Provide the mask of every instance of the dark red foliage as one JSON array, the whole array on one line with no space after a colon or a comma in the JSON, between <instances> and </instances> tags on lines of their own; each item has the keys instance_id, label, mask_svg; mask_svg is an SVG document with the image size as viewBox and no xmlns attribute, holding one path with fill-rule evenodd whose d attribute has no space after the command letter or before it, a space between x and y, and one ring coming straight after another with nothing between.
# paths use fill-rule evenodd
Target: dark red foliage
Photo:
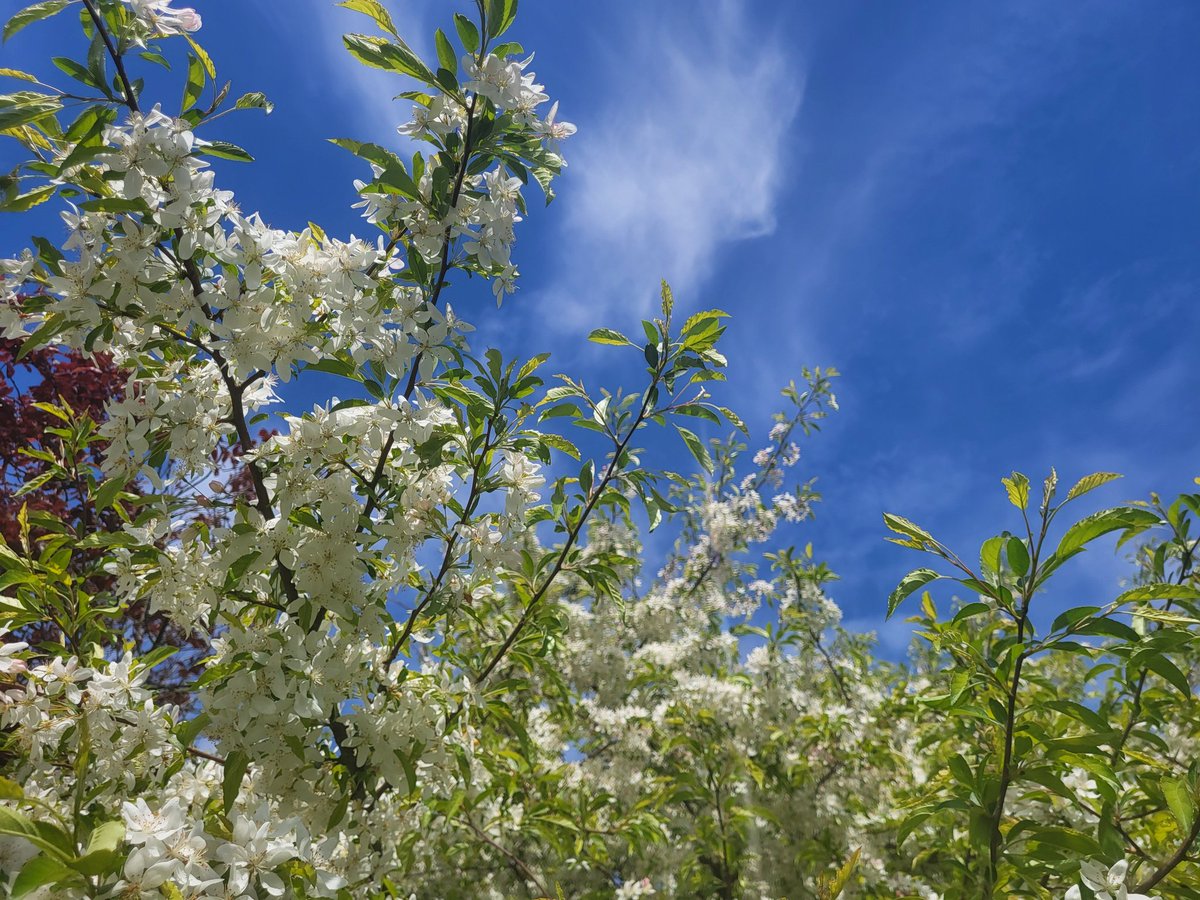
<instances>
[{"instance_id":1,"label":"dark red foliage","mask_svg":"<svg viewBox=\"0 0 1200 900\"><path fill-rule=\"evenodd\" d=\"M101 420L105 404L111 399L119 399L123 393L124 377L108 358L87 359L80 354L51 347L37 348L18 361L19 343L0 339L0 483L0 534L10 546L16 546L18 531L16 517L23 502L32 509L40 509L66 521L77 520L83 512L79 488L60 482L52 482L21 498L13 496L22 485L47 471L48 463L23 454L22 449L40 449L48 427L63 424L50 414L34 407L37 402L59 404L63 401L77 413ZM96 465L100 462L101 445L92 445L89 459L80 462Z\"/></svg>"},{"instance_id":2,"label":"dark red foliage","mask_svg":"<svg viewBox=\"0 0 1200 900\"><path fill-rule=\"evenodd\" d=\"M87 503L84 486L55 478L18 498L15 493L25 484L48 471L50 464L21 452L32 449L58 450L57 438L47 435L47 428L63 425L59 419L35 406L39 402L68 406L78 415L103 421L106 402L122 398L126 376L106 357L89 359L79 353L52 347L37 348L18 360L19 343L0 339L0 534L12 549L19 551L18 513L22 505L48 513L83 534L98 530L119 530L122 522L112 509L96 514ZM190 704L190 694L185 687L199 674L197 661L206 641L200 633L190 633L159 614L148 614L145 600L129 604L121 617L110 622L114 652L128 641L141 652L163 645L178 647L181 651L154 669L149 680L163 703ZM34 645L59 639L55 628L50 624L23 629L20 637ZM99 467L104 444L94 443L78 463L81 468ZM92 594L113 590L112 578L94 574L87 585ZM90 561L79 555L80 569Z\"/></svg>"}]
</instances>

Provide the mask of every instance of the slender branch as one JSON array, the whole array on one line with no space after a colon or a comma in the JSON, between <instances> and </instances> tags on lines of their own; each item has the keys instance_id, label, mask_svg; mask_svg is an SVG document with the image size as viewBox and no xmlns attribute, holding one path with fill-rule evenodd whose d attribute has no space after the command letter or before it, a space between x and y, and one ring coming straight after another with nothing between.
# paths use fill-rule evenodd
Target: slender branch
<instances>
[{"instance_id":1,"label":"slender branch","mask_svg":"<svg viewBox=\"0 0 1200 900\"><path fill-rule=\"evenodd\" d=\"M542 896L550 897L551 893L532 869L514 853L501 845L476 826L466 817L455 820L464 825L481 840L503 855L508 861L510 865L519 875L534 883Z\"/></svg>"},{"instance_id":2,"label":"slender branch","mask_svg":"<svg viewBox=\"0 0 1200 900\"><path fill-rule=\"evenodd\" d=\"M475 680L476 686L486 680L527 625L532 615L549 588L563 568L568 556L599 498L615 475L630 441L647 417L650 407L650 399L665 367L666 359L665 353L656 371L654 380L645 392L642 404L636 419L616 448L602 480L596 484L576 524L571 528L553 567L527 605L516 625L510 632L502 645Z\"/></svg>"},{"instance_id":3,"label":"slender branch","mask_svg":"<svg viewBox=\"0 0 1200 900\"><path fill-rule=\"evenodd\" d=\"M221 757L194 747L188 747L184 749L188 755L214 762L223 766L226 764L226 760Z\"/></svg>"},{"instance_id":4,"label":"slender branch","mask_svg":"<svg viewBox=\"0 0 1200 900\"><path fill-rule=\"evenodd\" d=\"M412 611L403 629L389 649L386 665L390 666L399 654L415 627L420 615L436 595L455 557L453 552L458 542L458 527L467 522L477 506L482 495L480 488L482 474L492 448L491 437L493 419L489 418L486 427L484 442L472 473L469 497L457 524L450 532L440 567L430 587L425 595Z\"/></svg>"},{"instance_id":5,"label":"slender branch","mask_svg":"<svg viewBox=\"0 0 1200 900\"><path fill-rule=\"evenodd\" d=\"M1030 651L1027 647L1018 654L1014 663L1011 683L1007 697L1003 744L1003 755L998 792L991 818L988 864L985 880L986 897L991 897L998 877L998 864L1003 839L1000 829L1003 821L1005 800L1013 779L1013 760L1017 705L1023 667ZM1049 526L1049 520L1043 511L1040 533L1035 544L1032 531L1028 531L1032 548L1032 557L1021 598L1021 604L1017 618L1017 642L1024 645L1025 635L1038 567L1043 545Z\"/></svg>"},{"instance_id":6,"label":"slender branch","mask_svg":"<svg viewBox=\"0 0 1200 900\"><path fill-rule=\"evenodd\" d=\"M122 54L116 46L108 30L104 21L95 7L93 0L82 0L97 30L116 69L118 77L121 82L125 105L134 113L140 112L138 100L126 71Z\"/></svg>"},{"instance_id":7,"label":"slender branch","mask_svg":"<svg viewBox=\"0 0 1200 900\"><path fill-rule=\"evenodd\" d=\"M478 95L474 95L468 107L462 158L458 167L450 199L451 211L457 206L470 161L472 149L474 118ZM378 505L378 491L397 433L394 428L389 434L380 453L379 459L370 481L363 515L368 520ZM445 278L450 267L450 254L452 242L452 226L447 226L444 232L441 259L438 275L434 283L428 305L431 309L436 307L445 283ZM420 365L425 351L418 351L411 364L409 378L403 393L405 399L410 399L417 385Z\"/></svg>"},{"instance_id":8,"label":"slender branch","mask_svg":"<svg viewBox=\"0 0 1200 900\"><path fill-rule=\"evenodd\" d=\"M1155 870L1149 877L1137 885L1135 892L1140 894L1152 889L1164 879L1181 863L1187 859L1190 850L1200 834L1200 817L1197 817L1188 834L1172 856Z\"/></svg>"}]
</instances>

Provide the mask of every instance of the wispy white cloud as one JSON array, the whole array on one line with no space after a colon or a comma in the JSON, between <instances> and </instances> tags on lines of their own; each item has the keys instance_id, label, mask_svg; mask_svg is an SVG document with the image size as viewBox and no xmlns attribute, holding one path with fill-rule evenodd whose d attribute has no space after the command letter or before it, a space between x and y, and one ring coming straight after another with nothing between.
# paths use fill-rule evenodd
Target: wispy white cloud
<instances>
[{"instance_id":1,"label":"wispy white cloud","mask_svg":"<svg viewBox=\"0 0 1200 900\"><path fill-rule=\"evenodd\" d=\"M656 297L659 278L666 277L684 294L704 283L725 243L770 234L775 228L775 207L786 166L784 138L799 108L804 82L801 67L769 33L769 22L751 20L741 0L722 0L700 17L682 4L670 9L646 5L621 26L631 37L606 59L597 80L607 89L598 111L581 119L580 132L569 144L570 209L564 233L557 243L558 273L542 296L564 326L593 321L619 303L628 316L645 311Z\"/></svg>"},{"instance_id":2,"label":"wispy white cloud","mask_svg":"<svg viewBox=\"0 0 1200 900\"><path fill-rule=\"evenodd\" d=\"M413 88L411 83L393 74L365 66L352 57L343 45L342 36L348 33L378 34L378 29L370 19L361 14L323 1L304 5L305 15L296 14L300 5L279 4L278 8L268 7L265 11L275 24L297 36L296 46L307 48L312 57L313 67L322 73L313 80L352 110L363 131L355 137L391 146L408 146L409 142L396 133L396 127L408 118L410 104L393 99L401 91ZM432 36L435 0L409 0L403 4L387 4L398 30L415 50L428 58L432 56Z\"/></svg>"}]
</instances>

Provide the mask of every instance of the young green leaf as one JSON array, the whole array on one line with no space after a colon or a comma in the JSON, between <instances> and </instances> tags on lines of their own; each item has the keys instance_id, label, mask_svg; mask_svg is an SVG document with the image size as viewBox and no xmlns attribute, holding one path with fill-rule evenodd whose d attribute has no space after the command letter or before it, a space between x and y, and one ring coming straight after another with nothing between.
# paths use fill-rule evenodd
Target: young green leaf
<instances>
[{"instance_id":1,"label":"young green leaf","mask_svg":"<svg viewBox=\"0 0 1200 900\"><path fill-rule=\"evenodd\" d=\"M597 328L589 334L588 339L593 342L603 344L621 346L636 346L631 340L621 333L612 329L606 328Z\"/></svg>"},{"instance_id":2,"label":"young green leaf","mask_svg":"<svg viewBox=\"0 0 1200 900\"><path fill-rule=\"evenodd\" d=\"M233 751L226 756L224 768L222 791L224 813L228 814L232 809L240 791L243 777L249 765L249 757L242 751Z\"/></svg>"},{"instance_id":3,"label":"young green leaf","mask_svg":"<svg viewBox=\"0 0 1200 900\"><path fill-rule=\"evenodd\" d=\"M1179 825L1182 833L1190 833L1195 821L1196 813L1196 803L1191 789L1186 779L1181 777L1163 778L1159 784L1168 806Z\"/></svg>"},{"instance_id":4,"label":"young green leaf","mask_svg":"<svg viewBox=\"0 0 1200 900\"><path fill-rule=\"evenodd\" d=\"M1010 502L1019 509L1024 510L1028 507L1029 493L1029 479L1021 473L1013 472L1010 477L1002 479Z\"/></svg>"},{"instance_id":5,"label":"young green leaf","mask_svg":"<svg viewBox=\"0 0 1200 900\"><path fill-rule=\"evenodd\" d=\"M3 40L6 41L15 34L25 27L33 23L50 17L60 12L71 4L74 0L45 0L45 2L36 3L19 11L8 20L3 30Z\"/></svg>"},{"instance_id":6,"label":"young green leaf","mask_svg":"<svg viewBox=\"0 0 1200 900\"><path fill-rule=\"evenodd\" d=\"M380 28L397 38L400 36L388 11L379 0L343 0L338 6L364 14L373 19Z\"/></svg>"},{"instance_id":7,"label":"young green leaf","mask_svg":"<svg viewBox=\"0 0 1200 900\"><path fill-rule=\"evenodd\" d=\"M686 428L676 425L677 430L691 453L706 473L711 473L713 469L713 462L708 450L698 436Z\"/></svg>"},{"instance_id":8,"label":"young green leaf","mask_svg":"<svg viewBox=\"0 0 1200 900\"><path fill-rule=\"evenodd\" d=\"M926 568L920 568L911 572L902 579L899 584L892 592L889 597L886 618L890 618L903 600L919 589L933 581L943 577L936 571Z\"/></svg>"},{"instance_id":9,"label":"young green leaf","mask_svg":"<svg viewBox=\"0 0 1200 900\"><path fill-rule=\"evenodd\" d=\"M1098 472L1081 478L1070 490L1067 495L1067 500L1073 500L1105 484L1122 477L1120 474L1108 472Z\"/></svg>"}]
</instances>

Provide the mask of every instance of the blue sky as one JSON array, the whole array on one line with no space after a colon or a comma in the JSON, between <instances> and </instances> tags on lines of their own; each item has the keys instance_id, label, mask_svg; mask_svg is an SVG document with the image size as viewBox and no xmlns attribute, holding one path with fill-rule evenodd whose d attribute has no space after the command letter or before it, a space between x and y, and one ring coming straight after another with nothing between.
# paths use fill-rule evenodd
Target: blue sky
<instances>
[{"instance_id":1,"label":"blue sky","mask_svg":"<svg viewBox=\"0 0 1200 900\"><path fill-rule=\"evenodd\" d=\"M595 383L634 384L639 368L583 340L593 326L629 327L653 308L658 278L670 279L685 310L716 306L733 313L726 347L732 374L720 394L763 438L780 388L806 364L841 368L841 411L805 450L804 475L816 475L825 498L816 521L797 531L843 578L832 590L852 627L879 627L887 593L919 559L883 542L882 511L903 513L963 549L1015 525L998 479L1015 467L1037 480L1054 464L1066 482L1098 469L1121 471L1127 479L1098 493L1097 505L1186 490L1200 470L1195 454L1200 424L1190 368L1200 330L1200 55L1200 6L1189 2L933 3L612 0L603 4L524 0L513 36L538 54L533 67L580 133L565 146L570 165L548 210L534 204L518 235L523 288L499 310L473 287L451 298L460 314L476 325L475 348L496 344L512 355L552 350L558 365ZM265 90L276 113L224 119L218 135L245 145L259 160L251 167L223 166L223 181L276 226L301 227L310 218L332 231L369 233L349 208L358 163L323 139L342 135L392 144L408 105L389 100L403 85L357 65L340 49L341 32L366 29L367 20L320 0L193 0L206 20L201 38L235 91ZM1109 596L1125 567L1108 546L1080 558L1045 603L1059 608ZM78 39L65 19L32 27L0 53L0 65L30 66ZM432 56L432 29L471 3L394 0L389 4L416 47ZM21 248L30 224L12 217L0 221L0 253ZM894 653L904 627L892 625L882 635Z\"/></svg>"}]
</instances>

